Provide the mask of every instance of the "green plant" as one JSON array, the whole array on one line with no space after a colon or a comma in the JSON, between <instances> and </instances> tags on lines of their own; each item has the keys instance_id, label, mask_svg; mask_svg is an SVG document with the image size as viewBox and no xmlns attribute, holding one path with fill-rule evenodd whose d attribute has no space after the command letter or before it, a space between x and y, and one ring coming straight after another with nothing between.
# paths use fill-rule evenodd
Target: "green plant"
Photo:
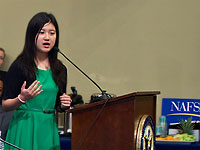
<instances>
[{"instance_id":1,"label":"green plant","mask_svg":"<svg viewBox=\"0 0 200 150\"><path fill-rule=\"evenodd\" d=\"M184 120L182 119L179 126L179 133L186 133L190 135L194 134L193 133L194 124L192 124L192 116L190 117L186 120Z\"/></svg>"}]
</instances>

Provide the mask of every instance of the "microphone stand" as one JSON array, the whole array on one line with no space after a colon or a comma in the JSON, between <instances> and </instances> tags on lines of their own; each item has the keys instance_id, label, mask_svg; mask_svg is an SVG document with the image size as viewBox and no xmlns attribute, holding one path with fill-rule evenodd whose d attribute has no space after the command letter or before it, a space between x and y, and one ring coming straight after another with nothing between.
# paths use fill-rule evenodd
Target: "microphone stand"
<instances>
[{"instance_id":1,"label":"microphone stand","mask_svg":"<svg viewBox=\"0 0 200 150\"><path fill-rule=\"evenodd\" d=\"M84 72L75 64L68 58L63 54L65 53L63 53L56 47L54 47L54 51L55 50L58 52L66 59L74 66L83 74L94 84L97 86L97 87L101 92L102 93L101 100L104 100L112 98L113 97L109 94L105 92L107 91L101 89L101 87L93 80Z\"/></svg>"},{"instance_id":2,"label":"microphone stand","mask_svg":"<svg viewBox=\"0 0 200 150\"><path fill-rule=\"evenodd\" d=\"M8 142L7 142L0 137L0 141L15 148L19 150L24 150L20 148Z\"/></svg>"}]
</instances>

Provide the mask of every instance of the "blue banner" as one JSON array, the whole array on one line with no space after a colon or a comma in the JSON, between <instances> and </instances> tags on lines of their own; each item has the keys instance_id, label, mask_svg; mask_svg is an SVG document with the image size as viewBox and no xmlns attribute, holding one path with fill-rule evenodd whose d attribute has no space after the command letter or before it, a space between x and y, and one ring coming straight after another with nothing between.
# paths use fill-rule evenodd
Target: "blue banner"
<instances>
[{"instance_id":1,"label":"blue banner","mask_svg":"<svg viewBox=\"0 0 200 150\"><path fill-rule=\"evenodd\" d=\"M170 98L163 98L162 101L162 115L167 117L166 118L167 124L174 123L179 123L182 119L186 120L187 118L192 116L192 121L196 121L199 122L200 120L200 99L188 99Z\"/></svg>"}]
</instances>

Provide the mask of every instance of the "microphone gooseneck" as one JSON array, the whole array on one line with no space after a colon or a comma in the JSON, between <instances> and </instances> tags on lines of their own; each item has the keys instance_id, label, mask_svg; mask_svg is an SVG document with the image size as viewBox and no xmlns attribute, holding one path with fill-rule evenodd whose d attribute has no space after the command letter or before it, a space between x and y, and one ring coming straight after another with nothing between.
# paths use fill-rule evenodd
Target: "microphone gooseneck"
<instances>
[{"instance_id":1,"label":"microphone gooseneck","mask_svg":"<svg viewBox=\"0 0 200 150\"><path fill-rule=\"evenodd\" d=\"M101 89L101 87L93 80L83 71L75 64L67 57L65 57L67 56L58 49L60 48L54 47L54 49L57 53L58 52L66 59L75 67L77 68L75 69L77 69L89 79L92 83L96 85L97 88L101 91L102 95L102 100L108 99L111 98L111 95L106 93L106 91Z\"/></svg>"}]
</instances>

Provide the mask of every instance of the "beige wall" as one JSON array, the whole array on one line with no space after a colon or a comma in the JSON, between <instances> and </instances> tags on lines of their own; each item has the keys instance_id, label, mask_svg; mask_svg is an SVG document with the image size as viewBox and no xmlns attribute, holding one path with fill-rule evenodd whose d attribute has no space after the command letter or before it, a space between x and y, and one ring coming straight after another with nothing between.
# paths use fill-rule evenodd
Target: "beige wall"
<instances>
[{"instance_id":1,"label":"beige wall","mask_svg":"<svg viewBox=\"0 0 200 150\"><path fill-rule=\"evenodd\" d=\"M58 0L54 1L50 0L0 0L0 47L5 48L7 54L6 63L3 69L7 70L9 66L20 52L24 43L25 32L28 22L33 15L40 11L45 11L52 12L57 18L60 28L61 37L60 38L60 49L72 60L79 66L104 89L119 96L135 91L162 91L158 98L157 118L159 117L161 109L161 101L163 97L184 98L200 98L200 84L199 80L200 74L199 64L200 34L200 0ZM79 92L83 97L85 102L88 102L92 93L100 92L99 90L60 55L60 57L68 68L69 77L68 93L71 93L70 86L76 86Z\"/></svg>"}]
</instances>

